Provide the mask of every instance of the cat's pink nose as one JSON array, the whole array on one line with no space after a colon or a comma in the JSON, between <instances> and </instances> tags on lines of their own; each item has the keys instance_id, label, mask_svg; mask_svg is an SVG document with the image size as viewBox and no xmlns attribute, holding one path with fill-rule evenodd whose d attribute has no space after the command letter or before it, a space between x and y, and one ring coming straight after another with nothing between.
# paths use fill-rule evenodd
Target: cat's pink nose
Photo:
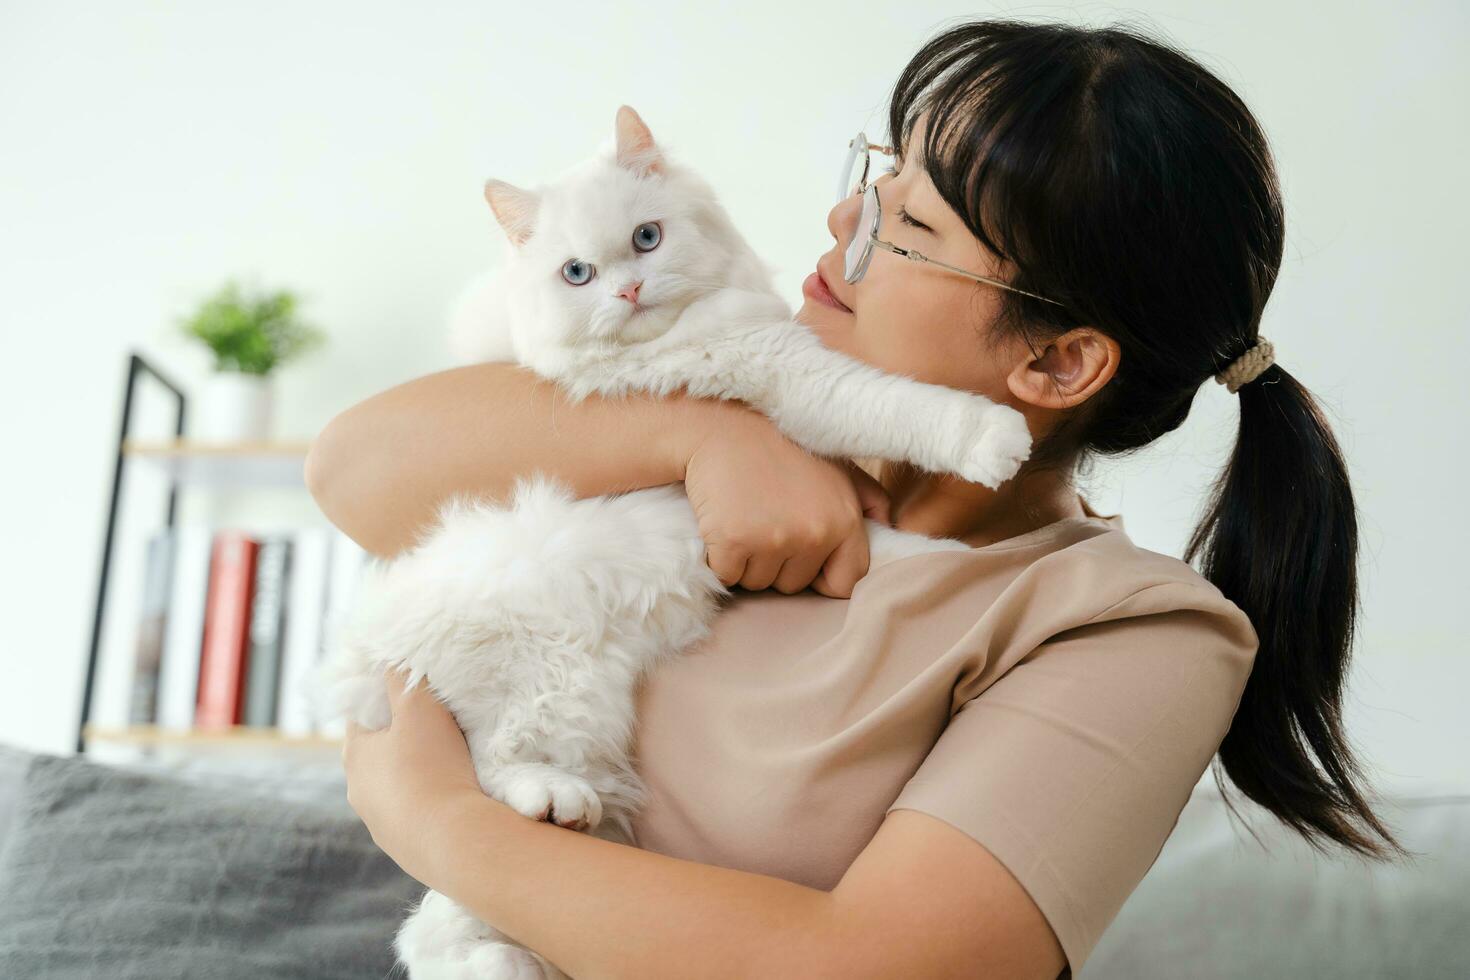
<instances>
[{"instance_id":1,"label":"cat's pink nose","mask_svg":"<svg viewBox=\"0 0 1470 980\"><path fill-rule=\"evenodd\" d=\"M615 294L618 298L623 298L636 305L638 298L639 291L644 282L640 281L635 283L631 283L625 286Z\"/></svg>"}]
</instances>

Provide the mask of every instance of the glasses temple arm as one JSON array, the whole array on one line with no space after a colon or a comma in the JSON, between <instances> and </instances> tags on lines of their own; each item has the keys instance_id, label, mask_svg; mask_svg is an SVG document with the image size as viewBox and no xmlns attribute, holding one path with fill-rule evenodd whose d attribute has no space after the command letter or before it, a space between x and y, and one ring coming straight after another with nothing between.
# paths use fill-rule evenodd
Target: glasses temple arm
<instances>
[{"instance_id":1,"label":"glasses temple arm","mask_svg":"<svg viewBox=\"0 0 1470 980\"><path fill-rule=\"evenodd\" d=\"M893 253L918 262L924 262L936 265L975 280L993 285L1059 306L1065 305L1058 302L1028 291L1020 289L1000 280L980 275L972 272L926 256L919 252L901 247L874 237L872 243Z\"/></svg>"}]
</instances>

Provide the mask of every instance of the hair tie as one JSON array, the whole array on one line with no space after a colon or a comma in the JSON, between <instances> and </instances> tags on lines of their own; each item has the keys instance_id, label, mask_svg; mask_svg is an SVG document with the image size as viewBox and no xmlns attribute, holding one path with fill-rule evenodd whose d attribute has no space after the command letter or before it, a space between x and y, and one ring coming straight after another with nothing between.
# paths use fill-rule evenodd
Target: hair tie
<instances>
[{"instance_id":1,"label":"hair tie","mask_svg":"<svg viewBox=\"0 0 1470 980\"><path fill-rule=\"evenodd\" d=\"M1275 354L1273 344L1263 336L1259 336L1254 346L1238 357L1225 368L1213 377L1216 382L1227 386L1229 392L1234 394L1244 385L1250 383L1275 362Z\"/></svg>"}]
</instances>

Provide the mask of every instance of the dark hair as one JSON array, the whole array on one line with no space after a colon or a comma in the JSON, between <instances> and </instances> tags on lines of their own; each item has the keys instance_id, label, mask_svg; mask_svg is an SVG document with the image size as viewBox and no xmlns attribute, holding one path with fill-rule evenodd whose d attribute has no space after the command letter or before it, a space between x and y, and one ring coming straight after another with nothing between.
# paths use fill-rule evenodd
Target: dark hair
<instances>
[{"instance_id":1,"label":"dark hair","mask_svg":"<svg viewBox=\"0 0 1470 980\"><path fill-rule=\"evenodd\" d=\"M1062 24L990 20L956 25L927 42L903 71L891 96L888 125L891 142L901 157L917 116L928 111L921 158L934 186L976 237L1008 265L1015 286L1065 303L1058 306L1005 290L990 339L1023 338L1035 351L1071 327L1089 324L1119 343L1122 357L1114 377L1035 446L1027 468L1056 467L1140 449L1183 423L1202 384L1255 344L1265 305L1275 283L1284 248L1284 214L1274 162L1261 128L1236 93L1190 57L1132 27L1089 28ZM1248 616L1260 638L1255 663L1217 760L1237 788L1325 852L1327 840L1372 858L1409 854L1376 817L1358 785L1364 777L1341 728L1342 695L1358 611L1356 509L1343 455L1313 396L1279 364L1239 389L1240 427L1234 451L1183 556Z\"/></svg>"}]
</instances>

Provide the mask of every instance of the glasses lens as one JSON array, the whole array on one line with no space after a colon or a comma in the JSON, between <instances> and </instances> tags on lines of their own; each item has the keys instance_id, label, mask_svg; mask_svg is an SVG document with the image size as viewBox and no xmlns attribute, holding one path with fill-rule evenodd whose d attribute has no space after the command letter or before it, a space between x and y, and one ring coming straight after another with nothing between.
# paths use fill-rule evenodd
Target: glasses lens
<instances>
[{"instance_id":1,"label":"glasses lens","mask_svg":"<svg viewBox=\"0 0 1470 980\"><path fill-rule=\"evenodd\" d=\"M863 194L862 207L853 238L845 251L844 279L849 283L856 282L864 272L870 252L871 237L876 234L879 211L879 204L876 186L870 185Z\"/></svg>"},{"instance_id":2,"label":"glasses lens","mask_svg":"<svg viewBox=\"0 0 1470 980\"><path fill-rule=\"evenodd\" d=\"M841 202L856 193L863 178L868 163L867 150L868 141L865 133L859 133L852 141L844 159L838 190L838 201Z\"/></svg>"}]
</instances>

